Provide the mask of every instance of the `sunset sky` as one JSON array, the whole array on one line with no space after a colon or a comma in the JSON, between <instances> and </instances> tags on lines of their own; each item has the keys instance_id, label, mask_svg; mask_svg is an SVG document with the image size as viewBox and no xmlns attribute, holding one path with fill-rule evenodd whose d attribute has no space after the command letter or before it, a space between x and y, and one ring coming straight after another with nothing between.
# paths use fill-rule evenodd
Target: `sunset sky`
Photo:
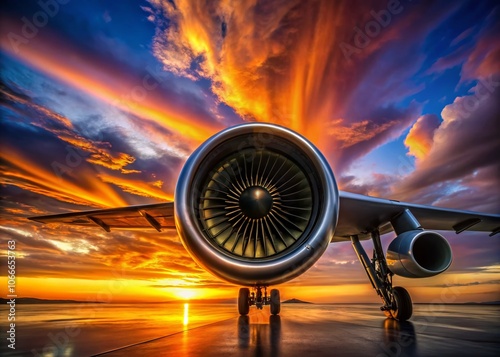
<instances>
[{"instance_id":1,"label":"sunset sky","mask_svg":"<svg viewBox=\"0 0 500 357\"><path fill-rule=\"evenodd\" d=\"M155 301L193 298L236 298L238 287L223 282L200 269L185 251L175 231L159 232L106 231L99 229L37 224L25 218L33 215L171 201L179 171L190 153L213 133L232 125L250 121L277 122L301 133L317 145L330 162L340 189L374 196L491 213L500 213L500 103L500 8L497 1L297 1L293 0L193 1L70 1L66 0L2 1L0 16L1 120L0 134L2 275L0 292L7 294L5 255L8 239L17 241L17 295L30 297L111 301ZM407 286L415 302L459 302L500 300L500 240L485 233L446 233L455 255L451 268L440 276L424 279L395 278L395 285ZM293 297L315 302L379 302L349 243L332 244L323 257L306 274L280 287L284 299ZM382 237L385 248L394 237L393 233Z\"/></svg>"}]
</instances>

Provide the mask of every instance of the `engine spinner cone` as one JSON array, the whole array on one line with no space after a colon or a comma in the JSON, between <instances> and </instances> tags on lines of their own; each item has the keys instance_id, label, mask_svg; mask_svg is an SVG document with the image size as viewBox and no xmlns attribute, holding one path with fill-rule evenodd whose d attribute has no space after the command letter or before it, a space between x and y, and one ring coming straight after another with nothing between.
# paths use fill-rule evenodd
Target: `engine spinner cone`
<instances>
[{"instance_id":1,"label":"engine spinner cone","mask_svg":"<svg viewBox=\"0 0 500 357\"><path fill-rule=\"evenodd\" d=\"M273 205L273 199L270 193L264 187L258 186L251 186L244 190L241 195L239 199L239 204L240 208L244 215L250 218L254 219L258 219L266 217L270 211Z\"/></svg>"}]
</instances>

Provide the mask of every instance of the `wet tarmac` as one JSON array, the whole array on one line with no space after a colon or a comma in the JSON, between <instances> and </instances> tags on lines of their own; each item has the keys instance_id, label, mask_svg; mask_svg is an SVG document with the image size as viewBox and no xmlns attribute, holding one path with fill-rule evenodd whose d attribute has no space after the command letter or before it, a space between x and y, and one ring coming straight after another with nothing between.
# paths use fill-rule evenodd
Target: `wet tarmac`
<instances>
[{"instance_id":1,"label":"wet tarmac","mask_svg":"<svg viewBox=\"0 0 500 357\"><path fill-rule=\"evenodd\" d=\"M100 353L98 355L107 357L130 356L331 356L377 356L381 357L416 356L500 356L500 306L442 305L416 305L414 315L411 321L403 323L385 319L375 305L321 305L292 304L283 306L281 316L270 316L268 309L260 310L252 309L248 317L236 317L183 330L161 337Z\"/></svg>"}]
</instances>

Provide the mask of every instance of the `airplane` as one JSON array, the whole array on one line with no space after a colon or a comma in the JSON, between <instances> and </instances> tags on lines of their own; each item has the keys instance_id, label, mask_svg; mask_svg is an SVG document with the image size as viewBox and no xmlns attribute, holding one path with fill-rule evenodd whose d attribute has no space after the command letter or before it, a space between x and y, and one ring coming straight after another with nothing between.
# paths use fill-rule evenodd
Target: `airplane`
<instances>
[{"instance_id":1,"label":"airplane","mask_svg":"<svg viewBox=\"0 0 500 357\"><path fill-rule=\"evenodd\" d=\"M415 204L339 191L332 171L325 157L310 141L290 129L273 124L252 122L230 127L219 132L204 142L187 160L180 173L175 189L174 202L170 202L31 217L32 221L99 227L108 232L115 229L176 229L186 250L199 265L220 279L241 286L238 298L238 313L243 316L248 314L250 306L262 307L269 304L272 316L280 313L280 294L278 289L268 291L268 287L289 281L304 273L321 257L330 243L350 241L373 287L382 300L381 310L389 318L404 322L411 317L413 310L411 297L406 289L392 284L393 274L410 278L430 277L442 273L450 267L453 257L450 245L441 234L430 230L453 230L458 234L467 230L488 231L491 237L500 232L500 215L482 213ZM397 236L390 244L385 256L379 236L394 230ZM371 260L360 242L369 239L373 241L373 256Z\"/></svg>"}]
</instances>

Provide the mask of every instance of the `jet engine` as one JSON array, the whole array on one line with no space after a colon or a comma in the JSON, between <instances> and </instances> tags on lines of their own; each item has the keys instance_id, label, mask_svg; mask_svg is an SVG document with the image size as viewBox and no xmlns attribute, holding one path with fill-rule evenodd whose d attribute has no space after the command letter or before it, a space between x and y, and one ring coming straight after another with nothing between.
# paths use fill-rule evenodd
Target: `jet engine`
<instances>
[{"instance_id":1,"label":"jet engine","mask_svg":"<svg viewBox=\"0 0 500 357\"><path fill-rule=\"evenodd\" d=\"M260 123L250 123L229 128L211 137L192 154L181 171L175 193L175 221L182 243L198 264L218 277L239 285L254 286L274 285L293 279L311 267L327 248L337 223L339 207L339 194L331 168L321 153L308 140L296 133L276 125Z\"/></svg>"},{"instance_id":2,"label":"jet engine","mask_svg":"<svg viewBox=\"0 0 500 357\"><path fill-rule=\"evenodd\" d=\"M441 273L448 269L452 261L452 251L450 246L446 239L441 235L435 232L417 229L404 232L398 235L389 245L387 255L387 265L392 272L403 277L416 278L430 277Z\"/></svg>"}]
</instances>

